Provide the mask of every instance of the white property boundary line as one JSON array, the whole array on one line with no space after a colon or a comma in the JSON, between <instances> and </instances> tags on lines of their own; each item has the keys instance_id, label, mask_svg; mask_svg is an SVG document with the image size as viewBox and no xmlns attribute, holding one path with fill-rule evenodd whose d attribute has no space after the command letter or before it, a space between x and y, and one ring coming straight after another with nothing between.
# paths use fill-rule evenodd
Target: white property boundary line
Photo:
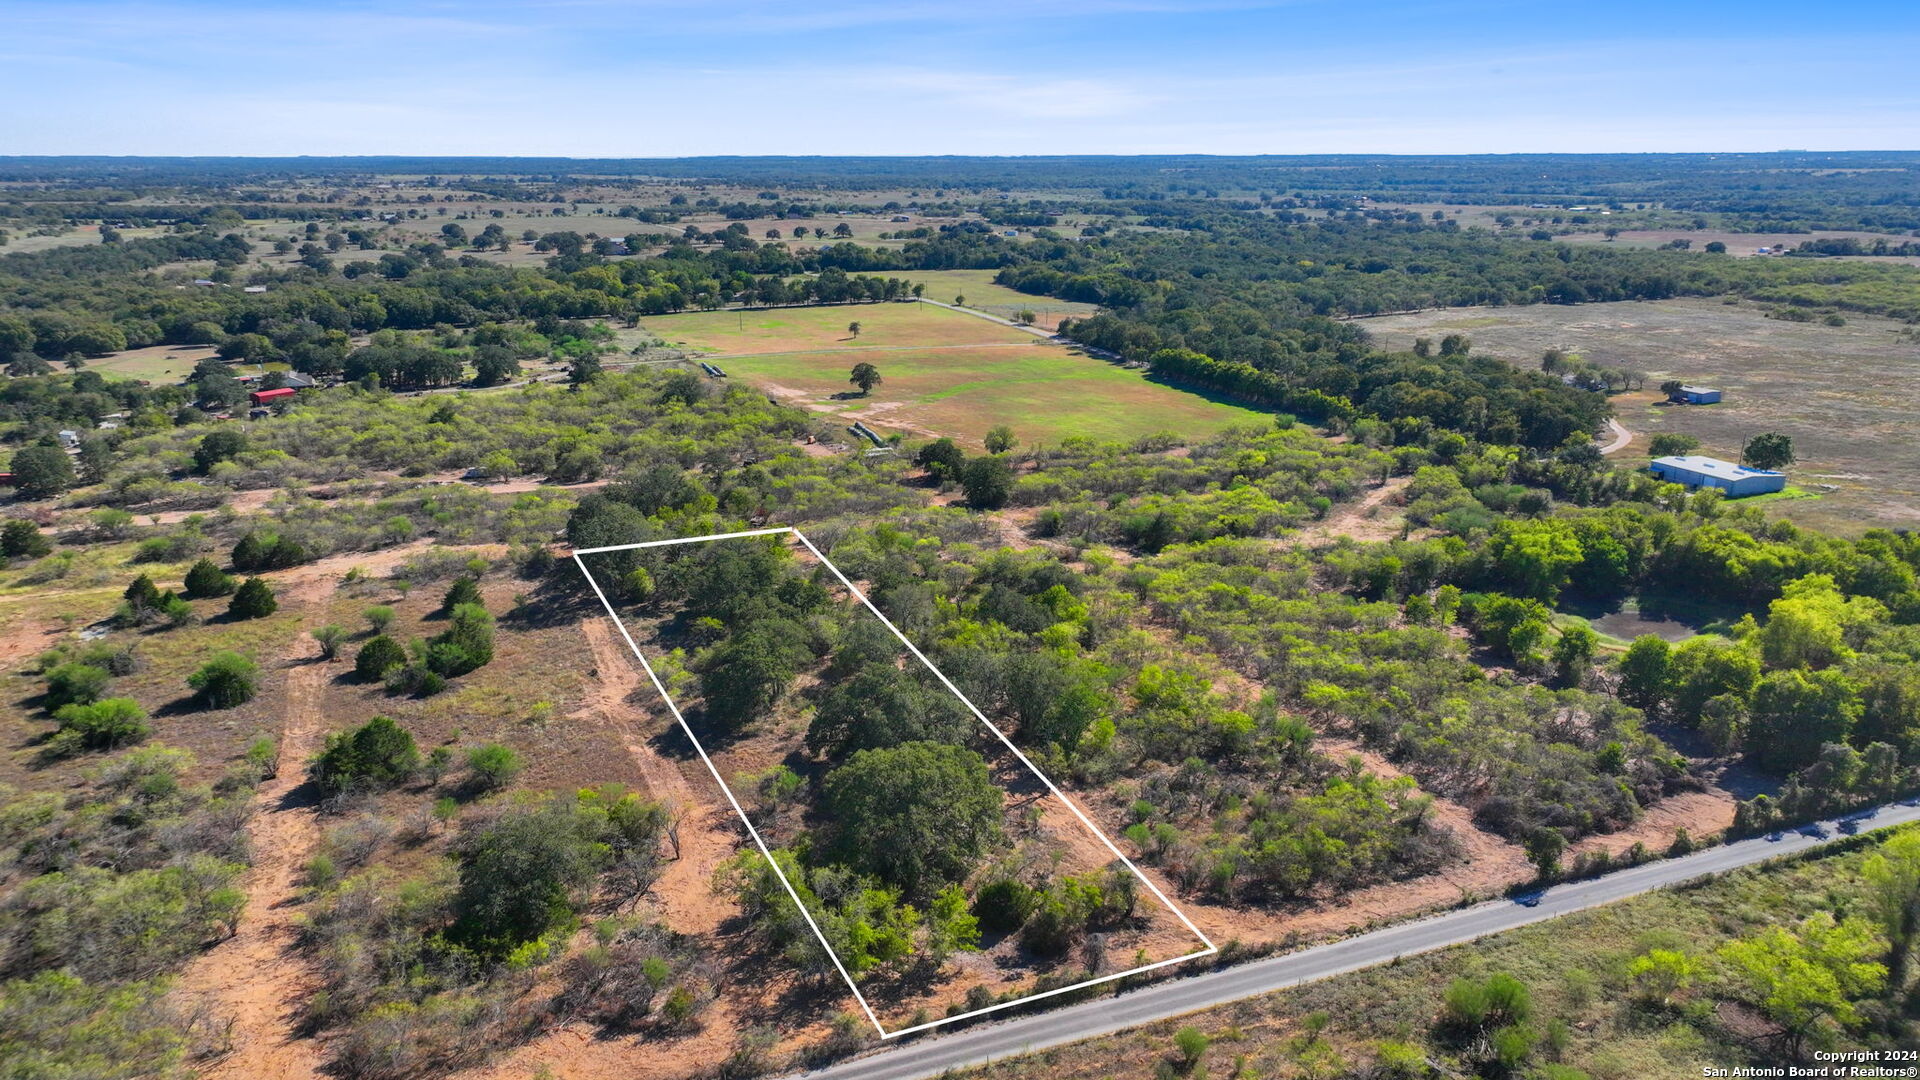
<instances>
[{"instance_id":1,"label":"white property boundary line","mask_svg":"<svg viewBox=\"0 0 1920 1080\"><path fill-rule=\"evenodd\" d=\"M1217 946L1122 853L1106 834L1071 800L995 725L796 527L770 528L575 550L572 557L649 678L796 905L881 1038L890 1039L1150 971L1219 952ZM984 726L1058 798L1153 895L1206 947L1201 950L910 1027L888 1032L832 948L764 841L607 597L580 557L584 555L786 533L792 533L947 689L953 693Z\"/></svg>"}]
</instances>

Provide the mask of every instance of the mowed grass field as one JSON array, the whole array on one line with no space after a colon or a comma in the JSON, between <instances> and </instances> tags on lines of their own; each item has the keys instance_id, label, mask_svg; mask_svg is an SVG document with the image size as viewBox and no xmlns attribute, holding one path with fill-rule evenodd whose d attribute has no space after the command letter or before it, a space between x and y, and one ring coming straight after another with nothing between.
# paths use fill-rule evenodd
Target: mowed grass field
<instances>
[{"instance_id":1,"label":"mowed grass field","mask_svg":"<svg viewBox=\"0 0 1920 1080\"><path fill-rule=\"evenodd\" d=\"M159 385L180 382L190 375L198 361L215 356L212 346L198 345L187 346L160 345L126 350L104 357L86 360L86 368L108 376L117 376L149 381ZM256 365L236 365L231 369L235 375L258 373L263 370Z\"/></svg>"},{"instance_id":2,"label":"mowed grass field","mask_svg":"<svg viewBox=\"0 0 1920 1080\"><path fill-rule=\"evenodd\" d=\"M646 319L643 329L672 343L713 356L732 378L751 381L778 399L851 421L860 419L878 430L951 437L977 448L991 427L1011 425L1024 445L1055 444L1070 435L1124 441L1166 430L1193 437L1209 435L1235 423L1268 423L1268 414L1150 382L1139 373L1009 327L928 304L861 305L684 314ZM866 360L881 371L883 382L864 399L847 380L852 366ZM858 340L846 332L849 321L863 324Z\"/></svg>"},{"instance_id":3,"label":"mowed grass field","mask_svg":"<svg viewBox=\"0 0 1920 1080\"><path fill-rule=\"evenodd\" d=\"M1691 299L1654 302L1445 310L1365 320L1366 327L1384 348L1407 348L1416 336L1438 337L1452 331L1469 334L1475 352L1534 367L1545 349L1562 347L1597 363L1647 372L1649 390L1614 398L1618 418L1636 437L1615 459L1625 465L1642 463L1650 436L1663 432L1687 433L1702 440L1704 453L1734 461L1750 436L1775 430L1792 436L1799 462L1789 469L1791 486L1819 498L1768 499L1767 512L1825 528L1856 533L1867 527L1910 528L1920 524L1920 440L1913 437L1920 392L1920 348L1892 320L1852 315L1843 327L1768 319L1758 306ZM1721 389L1725 400L1714 406L1667 406L1653 389L1668 377Z\"/></svg>"},{"instance_id":4,"label":"mowed grass field","mask_svg":"<svg viewBox=\"0 0 1920 1080\"><path fill-rule=\"evenodd\" d=\"M959 296L965 296L966 306L1011 320L1021 309L1036 312L1036 325L1054 330L1063 317L1086 317L1098 311L1098 305L1030 295L994 283L995 270L912 271L904 275L909 281L926 284L925 297L950 304Z\"/></svg>"},{"instance_id":5,"label":"mowed grass field","mask_svg":"<svg viewBox=\"0 0 1920 1080\"><path fill-rule=\"evenodd\" d=\"M912 303L861 304L687 313L647 318L643 328L674 345L718 356L803 350L859 351L885 348L1001 344L1027 344L1039 340L1030 333L928 304ZM856 321L862 328L857 336L848 329Z\"/></svg>"}]
</instances>

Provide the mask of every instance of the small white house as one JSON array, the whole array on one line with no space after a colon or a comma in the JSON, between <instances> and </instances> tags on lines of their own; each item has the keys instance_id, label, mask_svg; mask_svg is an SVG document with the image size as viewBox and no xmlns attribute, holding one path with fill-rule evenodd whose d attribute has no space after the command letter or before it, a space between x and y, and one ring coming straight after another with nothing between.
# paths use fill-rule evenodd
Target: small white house
<instances>
[{"instance_id":1,"label":"small white house","mask_svg":"<svg viewBox=\"0 0 1920 1080\"><path fill-rule=\"evenodd\" d=\"M79 433L73 430L60 430L56 436L61 445L66 448L74 448L79 446L81 439Z\"/></svg>"}]
</instances>

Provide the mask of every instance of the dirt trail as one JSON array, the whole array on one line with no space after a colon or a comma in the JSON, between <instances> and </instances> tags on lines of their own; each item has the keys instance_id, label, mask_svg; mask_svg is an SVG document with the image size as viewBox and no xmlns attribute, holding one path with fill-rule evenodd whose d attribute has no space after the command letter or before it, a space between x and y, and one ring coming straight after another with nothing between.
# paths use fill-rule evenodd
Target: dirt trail
<instances>
[{"instance_id":1,"label":"dirt trail","mask_svg":"<svg viewBox=\"0 0 1920 1080\"><path fill-rule=\"evenodd\" d=\"M714 872L741 844L733 811L710 782L696 787L688 780L680 764L659 753L646 733L665 731L665 738L685 738L677 728L665 728L656 717L634 704L633 698L646 682L626 646L605 618L591 616L580 624L593 656L599 683L575 718L606 725L619 737L631 755L652 797L684 817L679 831L680 857L669 861L650 894L663 919L671 928L686 933L713 933L732 908L715 900L709 885ZM644 694L654 695L651 685L644 685Z\"/></svg>"},{"instance_id":2,"label":"dirt trail","mask_svg":"<svg viewBox=\"0 0 1920 1080\"><path fill-rule=\"evenodd\" d=\"M412 557L438 546L435 540L428 538L395 547L371 551L343 552L282 571L265 575L281 594L304 605L318 604L326 599L348 571L357 568L364 574L374 577L388 573ZM484 545L475 547L460 546L460 550L476 554L493 555L505 550L504 545Z\"/></svg>"},{"instance_id":3,"label":"dirt trail","mask_svg":"<svg viewBox=\"0 0 1920 1080\"><path fill-rule=\"evenodd\" d=\"M237 514L246 515L264 509L282 489L276 488L262 488L238 491L227 497L223 505ZM152 514L140 513L137 518L154 525L176 525L193 516L209 517L219 512L220 506L205 509L164 511Z\"/></svg>"},{"instance_id":4,"label":"dirt trail","mask_svg":"<svg viewBox=\"0 0 1920 1080\"><path fill-rule=\"evenodd\" d=\"M605 617L589 617L580 624L593 656L598 681L574 719L606 726L618 736L631 755L651 797L685 813L680 832L681 858L669 861L646 901L672 929L704 936L718 954L731 946L718 938L719 925L737 909L711 894L712 872L741 845L736 816L711 783L691 783L680 765L650 745L649 731L682 738L685 734L660 722L665 710L650 711L633 703L635 695L654 695L626 645ZM522 1080L543 1067L565 1080L676 1080L708 1071L729 1054L736 1033L754 1022L738 1014L741 995L759 996L727 984L690 1036L660 1042L643 1035L605 1037L589 1024L568 1023L550 1029L486 1065L454 1074L461 1080Z\"/></svg>"},{"instance_id":5,"label":"dirt trail","mask_svg":"<svg viewBox=\"0 0 1920 1080\"><path fill-rule=\"evenodd\" d=\"M246 880L247 908L234 937L200 956L181 980L181 992L206 997L218 1015L232 1018L232 1053L201 1072L206 1080L319 1080L324 1056L315 1040L296 1036L297 1008L316 988L316 979L301 957L293 951L298 877L320 834L316 808L294 794L303 782L303 763L316 749L323 730L322 693L330 668L317 660L317 646L303 634L290 657L278 774L258 788L256 811L249 825L254 862Z\"/></svg>"},{"instance_id":6,"label":"dirt trail","mask_svg":"<svg viewBox=\"0 0 1920 1080\"><path fill-rule=\"evenodd\" d=\"M1284 538L1285 542L1315 545L1331 541L1342 535L1361 541L1391 540L1399 534L1401 523L1399 516L1394 514L1378 515L1378 508L1405 489L1411 483L1411 476L1391 477L1385 484L1370 490L1361 498L1349 503L1338 504L1324 520L1306 525L1296 534Z\"/></svg>"}]
</instances>

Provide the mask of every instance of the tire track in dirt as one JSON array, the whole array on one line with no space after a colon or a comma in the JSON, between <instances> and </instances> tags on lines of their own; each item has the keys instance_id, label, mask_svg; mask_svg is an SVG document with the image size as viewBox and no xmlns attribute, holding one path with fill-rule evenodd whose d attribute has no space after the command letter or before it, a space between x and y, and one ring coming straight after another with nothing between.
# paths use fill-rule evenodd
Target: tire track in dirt
<instances>
[{"instance_id":1,"label":"tire track in dirt","mask_svg":"<svg viewBox=\"0 0 1920 1080\"><path fill-rule=\"evenodd\" d=\"M1399 535L1402 523L1398 515L1376 516L1377 510L1411 484L1411 476L1397 476L1370 490L1358 500L1337 505L1324 520L1306 525L1295 533L1279 538L1279 544L1316 546L1346 536L1361 541L1389 540Z\"/></svg>"},{"instance_id":2,"label":"tire track in dirt","mask_svg":"<svg viewBox=\"0 0 1920 1080\"><path fill-rule=\"evenodd\" d=\"M645 733L664 730L657 717L632 703L637 692L653 693L625 645L605 618L589 617L580 625L591 650L598 681L576 718L606 725L620 740L630 754L652 798L682 819L679 828L679 856L668 863L649 894L667 925L683 933L712 934L732 911L732 905L715 901L710 884L714 871L741 845L733 814L721 793L706 783L697 788L689 782L680 764L659 753ZM685 737L676 729L667 729L666 738Z\"/></svg>"},{"instance_id":3,"label":"tire track in dirt","mask_svg":"<svg viewBox=\"0 0 1920 1080\"><path fill-rule=\"evenodd\" d=\"M736 913L736 906L713 895L710 883L715 869L741 846L732 809L711 785L690 783L680 765L651 746L647 732L685 738L676 728L661 723L662 710L652 712L633 703L636 694L656 694L608 619L594 616L579 624L591 651L596 677L585 702L570 718L607 727L628 751L650 796L683 817L679 829L680 857L669 861L647 896L662 921L674 930L702 936L718 955L725 955L717 935L721 923ZM651 1041L644 1035L609 1036L584 1023L562 1023L483 1066L453 1074L459 1080L521 1080L543 1068L568 1080L674 1080L707 1073L730 1052L735 1035L751 1022L739 1014L736 986L723 986L719 997L700 1018L697 1032L669 1041Z\"/></svg>"},{"instance_id":4,"label":"tire track in dirt","mask_svg":"<svg viewBox=\"0 0 1920 1080\"><path fill-rule=\"evenodd\" d=\"M317 646L303 633L288 661L285 719L280 737L278 773L261 785L256 794L256 811L249 824L254 862L246 880L247 906L234 937L203 954L186 972L180 985L183 993L202 996L220 1016L231 1018L232 1053L201 1071L207 1080L319 1080L324 1056L315 1040L297 1035L299 1007L319 985L315 974L294 950L300 872L320 837L317 809L303 788L303 764L317 747L323 728L321 701L328 668L317 656Z\"/></svg>"}]
</instances>

